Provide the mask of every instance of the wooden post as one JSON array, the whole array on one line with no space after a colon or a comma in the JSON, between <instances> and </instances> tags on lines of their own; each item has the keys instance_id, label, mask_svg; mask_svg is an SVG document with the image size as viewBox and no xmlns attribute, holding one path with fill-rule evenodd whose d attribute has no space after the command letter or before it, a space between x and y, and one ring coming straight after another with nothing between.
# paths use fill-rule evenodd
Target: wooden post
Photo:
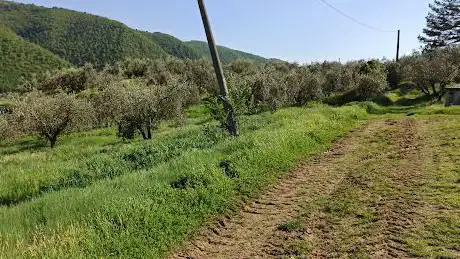
<instances>
[{"instance_id":1,"label":"wooden post","mask_svg":"<svg viewBox=\"0 0 460 259\"><path fill-rule=\"evenodd\" d=\"M397 47L396 58L396 62L399 62L399 58L400 42L400 31L398 28L397 35Z\"/></svg>"},{"instance_id":2,"label":"wooden post","mask_svg":"<svg viewBox=\"0 0 460 259\"><path fill-rule=\"evenodd\" d=\"M223 71L217 49L212 32L207 13L203 0L198 0L198 3L204 27L212 59L213 64L217 79L220 93L219 96L220 101L222 101L225 110L227 114L227 123L226 127L231 136L238 136L237 125L235 116L233 108L228 101L228 91Z\"/></svg>"}]
</instances>

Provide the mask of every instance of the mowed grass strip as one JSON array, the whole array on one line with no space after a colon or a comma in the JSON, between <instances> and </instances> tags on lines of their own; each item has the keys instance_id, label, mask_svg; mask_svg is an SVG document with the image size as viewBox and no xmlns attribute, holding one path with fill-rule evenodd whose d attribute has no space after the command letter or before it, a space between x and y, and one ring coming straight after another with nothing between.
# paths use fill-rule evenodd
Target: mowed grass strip
<instances>
[{"instance_id":1,"label":"mowed grass strip","mask_svg":"<svg viewBox=\"0 0 460 259\"><path fill-rule=\"evenodd\" d=\"M448 258L460 258L460 138L459 133L460 131L459 116L439 116L435 118L428 116L423 117L430 130L426 133L429 140L429 158L426 162L427 171L429 172L426 183L421 188L421 196L426 205L420 212L422 216L417 228L412 231L408 237L407 240L411 252L414 256L425 257Z\"/></svg>"},{"instance_id":2,"label":"mowed grass strip","mask_svg":"<svg viewBox=\"0 0 460 259\"><path fill-rule=\"evenodd\" d=\"M178 246L210 219L234 207L235 201L251 197L278 178L299 160L323 150L334 141L360 125L367 117L365 109L355 106L336 108L315 106L310 108L289 108L273 113L245 118L243 135L235 139L225 138L214 145L206 148L192 148L167 161L110 179L99 180L84 188L71 188L45 194L33 200L9 207L0 207L0 257L97 257L106 256L158 258L164 256L173 248ZM266 120L271 120L270 124L266 125Z\"/></svg>"},{"instance_id":3,"label":"mowed grass strip","mask_svg":"<svg viewBox=\"0 0 460 259\"><path fill-rule=\"evenodd\" d=\"M345 153L339 162L330 168L331 172L344 177L331 194L317 195L313 201L305 202L303 211L287 223L294 222L301 224L290 228L291 232L285 230L286 225L280 225L280 229L271 244L278 243L283 256L325 257L382 258L392 257L399 258L413 257L430 258L460 258L460 138L458 134L460 127L458 115L417 115L412 117L392 116L374 117L375 122L370 123L372 130L363 133L357 141L359 148L351 153Z\"/></svg>"}]
</instances>

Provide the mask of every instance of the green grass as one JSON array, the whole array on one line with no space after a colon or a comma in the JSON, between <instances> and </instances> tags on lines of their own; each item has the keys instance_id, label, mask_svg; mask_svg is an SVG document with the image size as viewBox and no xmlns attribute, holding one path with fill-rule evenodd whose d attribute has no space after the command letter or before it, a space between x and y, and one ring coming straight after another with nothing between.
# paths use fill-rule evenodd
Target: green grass
<instances>
[{"instance_id":1,"label":"green grass","mask_svg":"<svg viewBox=\"0 0 460 259\"><path fill-rule=\"evenodd\" d=\"M302 223L297 219L283 223L278 226L278 230L284 231L287 232L291 232L297 230L298 230L302 227Z\"/></svg>"},{"instance_id":2,"label":"green grass","mask_svg":"<svg viewBox=\"0 0 460 259\"><path fill-rule=\"evenodd\" d=\"M437 213L426 213L420 225L408 239L408 243L411 248L413 254L420 257L453 258L458 258L460 249L460 168L458 162L460 158L460 138L458 134L460 131L460 125L457 117L443 116L439 116L433 125L429 135L430 139L431 159L433 161L427 169L430 173L428 182L422 188L423 198L428 205L433 208L437 208ZM421 118L426 118L429 116L424 116Z\"/></svg>"},{"instance_id":3,"label":"green grass","mask_svg":"<svg viewBox=\"0 0 460 259\"><path fill-rule=\"evenodd\" d=\"M0 174L3 180L0 184L0 205L8 205L17 203L48 192L73 187L82 188L102 179L115 177L150 167L169 160L191 149L201 149L210 147L224 137L217 130L210 127L191 126L183 129L170 129L156 136L154 140L146 142L139 140L131 141L128 145L124 145L121 140L115 137L113 129L98 130L87 133L79 133L66 136L60 141L60 145L55 149L49 149L41 139L29 137L14 142L0 145L0 152L3 156L0 159L3 169Z\"/></svg>"},{"instance_id":4,"label":"green grass","mask_svg":"<svg viewBox=\"0 0 460 259\"><path fill-rule=\"evenodd\" d=\"M373 116L373 122L352 143L358 147L351 152L346 152L334 162L330 163L329 172L332 177L343 178L331 192L316 194L303 205L299 215L295 215L292 220L280 225L277 229L288 232L277 238L283 243L284 254L292 254L307 257L341 257L366 258L373 255L385 245L389 251L407 251L407 257L434 258L458 258L460 254L460 165L460 144L458 115L448 115L432 114L428 110L426 115L415 115L410 118L396 114ZM290 249L290 244L300 247L313 248L314 251ZM403 252L392 256L405 257ZM407 125L404 121L412 122Z\"/></svg>"},{"instance_id":5,"label":"green grass","mask_svg":"<svg viewBox=\"0 0 460 259\"><path fill-rule=\"evenodd\" d=\"M316 106L311 109L303 108L293 108L247 117L240 117L241 135L237 140L223 136L208 124L204 126L192 125L158 133L151 142L137 141L122 143L106 130L70 135L62 139L57 149L53 150L38 146L33 149L23 149L20 143L0 147L3 154L0 163L2 168L1 177L11 184L0 186L2 196L11 185L32 182L33 189L27 186L16 193L32 191L32 199L0 208L0 257L95 257L108 256L157 258L165 255L174 247L178 246L210 219L233 208L238 200L254 196L269 184L274 182L299 160L322 150L367 118L366 110L357 106L338 108ZM61 185L59 189L49 188L44 192L34 192L37 183L47 185L60 184L62 179L67 179L69 168L89 174L88 182L82 181L83 185ZM224 159L230 164L233 174L225 174L219 166ZM106 173L114 164L124 169L114 174Z\"/></svg>"},{"instance_id":6,"label":"green grass","mask_svg":"<svg viewBox=\"0 0 460 259\"><path fill-rule=\"evenodd\" d=\"M11 104L11 100L10 100L7 98L2 98L0 95L0 106L10 106Z\"/></svg>"},{"instance_id":7,"label":"green grass","mask_svg":"<svg viewBox=\"0 0 460 259\"><path fill-rule=\"evenodd\" d=\"M406 106L381 106L376 104L372 102L363 102L359 103L355 102L347 105L358 105L364 107L368 113L378 115L406 115L410 116L417 115L460 115L460 106L452 106L446 107L441 104L431 104L423 103L418 105Z\"/></svg>"}]
</instances>

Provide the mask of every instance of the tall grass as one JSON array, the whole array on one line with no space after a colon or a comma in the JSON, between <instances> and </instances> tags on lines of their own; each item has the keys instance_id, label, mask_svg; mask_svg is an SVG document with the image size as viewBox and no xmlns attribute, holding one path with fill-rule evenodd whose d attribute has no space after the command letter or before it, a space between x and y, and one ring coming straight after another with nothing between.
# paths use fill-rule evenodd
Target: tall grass
<instances>
[{"instance_id":1,"label":"tall grass","mask_svg":"<svg viewBox=\"0 0 460 259\"><path fill-rule=\"evenodd\" d=\"M77 187L81 188L89 185L96 181L106 178L111 178L153 166L171 159L191 149L201 149L211 147L224 135L218 133L216 129L209 130L209 126L204 129L193 126L166 134L159 135L152 141L147 142L141 141L135 141L128 145L124 145L112 135L104 136L107 131L97 131L88 137L82 143L77 143L82 134L77 134L70 137L65 145L54 150L42 146L34 140L25 140L26 143L32 142L38 145L37 150L16 153L22 148L7 149L0 150L8 154L0 160L4 166L0 174L3 180L0 184L0 205L9 205L24 201L31 198L42 194L67 188ZM33 148L33 144L19 143L24 148ZM210 134L218 134L214 137L206 136Z\"/></svg>"},{"instance_id":2,"label":"tall grass","mask_svg":"<svg viewBox=\"0 0 460 259\"><path fill-rule=\"evenodd\" d=\"M334 108L316 106L308 108L291 108L271 113L242 118L242 136L235 139L221 136L211 129L199 129L199 135L186 132L194 132L195 128L179 129L174 138L166 134L160 142L127 144L112 153L102 153L90 165L88 172L98 176L97 168L112 168L119 171L118 165L125 169L111 177L103 177L79 188L63 188L46 193L32 200L0 209L0 257L96 257L107 256L159 258L183 242L209 219L232 208L236 201L252 196L282 175L300 159L323 150L335 140L360 124L367 116L365 109L357 106ZM185 134L184 143L176 137Z\"/></svg>"}]
</instances>

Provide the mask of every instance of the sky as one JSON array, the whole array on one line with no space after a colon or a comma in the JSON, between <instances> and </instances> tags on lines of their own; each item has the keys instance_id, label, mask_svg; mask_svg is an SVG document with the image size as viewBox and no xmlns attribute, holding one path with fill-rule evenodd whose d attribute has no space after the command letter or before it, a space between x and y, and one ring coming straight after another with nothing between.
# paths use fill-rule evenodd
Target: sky
<instances>
[{"instance_id":1,"label":"sky","mask_svg":"<svg viewBox=\"0 0 460 259\"><path fill-rule=\"evenodd\" d=\"M374 58L382 58L395 59L397 32L383 32L370 29L345 17L320 0L205 0L215 39L217 44L271 58L277 58L291 62L306 63L327 60L350 60ZM196 0L48 0L19 0L19 2L28 3L49 7L56 6L99 15L122 22L130 27L151 32L164 32L183 40L206 40ZM408 54L421 46L416 37L422 32L428 10L428 4L433 0L327 0L331 5L357 20L380 30L392 31L401 29L401 55Z\"/></svg>"}]
</instances>

